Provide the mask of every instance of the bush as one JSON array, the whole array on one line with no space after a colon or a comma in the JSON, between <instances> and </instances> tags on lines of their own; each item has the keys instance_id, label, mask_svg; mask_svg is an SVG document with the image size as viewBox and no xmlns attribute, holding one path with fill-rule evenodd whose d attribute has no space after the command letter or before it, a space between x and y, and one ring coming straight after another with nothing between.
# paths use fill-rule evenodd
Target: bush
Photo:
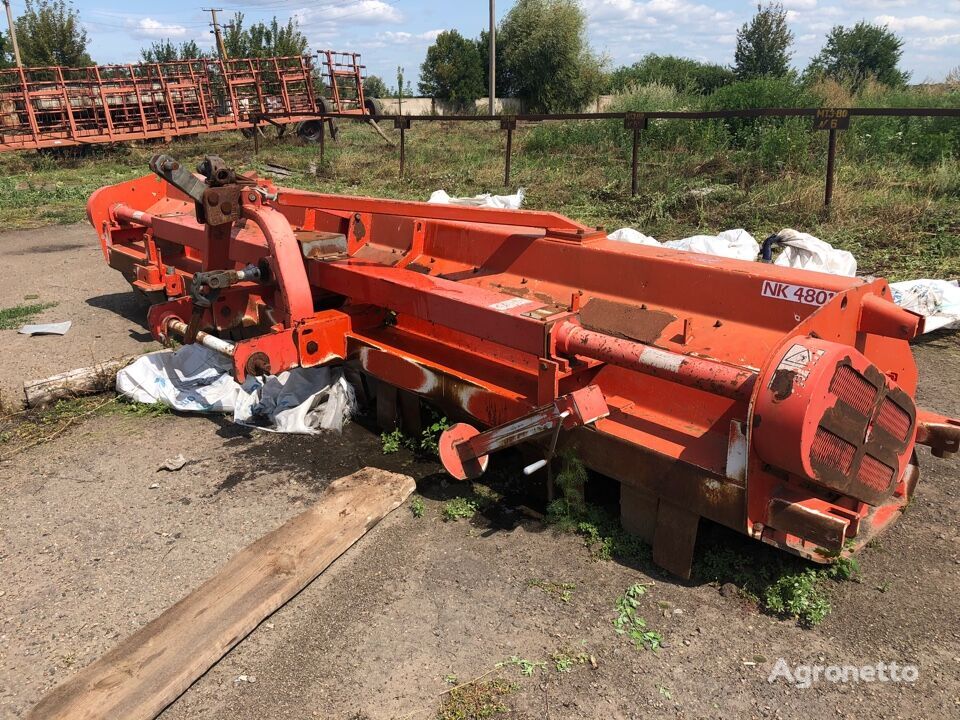
<instances>
[{"instance_id":1,"label":"bush","mask_svg":"<svg viewBox=\"0 0 960 720\"><path fill-rule=\"evenodd\" d=\"M735 80L735 76L732 70L716 64L699 62L688 58L648 54L635 64L618 68L610 76L610 91L614 93L625 93L637 86L656 84L671 87L680 92L696 94L709 94Z\"/></svg>"}]
</instances>

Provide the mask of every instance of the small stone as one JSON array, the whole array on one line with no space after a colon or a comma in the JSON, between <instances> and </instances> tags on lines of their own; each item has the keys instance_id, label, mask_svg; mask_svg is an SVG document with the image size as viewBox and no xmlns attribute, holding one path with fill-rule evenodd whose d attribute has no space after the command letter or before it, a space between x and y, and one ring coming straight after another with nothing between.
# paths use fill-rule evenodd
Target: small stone
<instances>
[{"instance_id":1,"label":"small stone","mask_svg":"<svg viewBox=\"0 0 960 720\"><path fill-rule=\"evenodd\" d=\"M157 489L160 487L159 483L153 483L148 488L152 490Z\"/></svg>"}]
</instances>

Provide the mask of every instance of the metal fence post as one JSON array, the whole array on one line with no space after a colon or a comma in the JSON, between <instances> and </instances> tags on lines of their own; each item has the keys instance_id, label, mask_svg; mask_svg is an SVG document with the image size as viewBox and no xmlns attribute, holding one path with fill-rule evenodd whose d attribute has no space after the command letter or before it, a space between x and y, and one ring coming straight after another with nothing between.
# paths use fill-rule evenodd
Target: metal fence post
<instances>
[{"instance_id":1,"label":"metal fence post","mask_svg":"<svg viewBox=\"0 0 960 720\"><path fill-rule=\"evenodd\" d=\"M410 117L400 115L394 117L394 128L400 130L400 166L399 177L403 179L405 170L405 130L409 128L411 124Z\"/></svg>"},{"instance_id":2,"label":"metal fence post","mask_svg":"<svg viewBox=\"0 0 960 720\"><path fill-rule=\"evenodd\" d=\"M517 123L515 116L508 116L501 119L500 125L501 129L507 132L505 156L504 187L509 188L510 184L512 145L512 139L513 131L516 127Z\"/></svg>"},{"instance_id":3,"label":"metal fence post","mask_svg":"<svg viewBox=\"0 0 960 720\"><path fill-rule=\"evenodd\" d=\"M631 184L631 197L636 197L638 189L638 151L640 130L647 128L647 118L645 114L633 112L627 112L624 118L624 128L632 130Z\"/></svg>"},{"instance_id":4,"label":"metal fence post","mask_svg":"<svg viewBox=\"0 0 960 720\"><path fill-rule=\"evenodd\" d=\"M837 130L834 128L830 128L828 138L828 147L826 173L824 203L824 207L829 207L831 203L834 187L835 160L836 146L836 136Z\"/></svg>"},{"instance_id":5,"label":"metal fence post","mask_svg":"<svg viewBox=\"0 0 960 720\"><path fill-rule=\"evenodd\" d=\"M815 111L813 130L828 130L828 144L824 200L824 206L829 207L832 201L834 186L835 164L837 131L849 128L850 110L846 108L820 108Z\"/></svg>"}]
</instances>

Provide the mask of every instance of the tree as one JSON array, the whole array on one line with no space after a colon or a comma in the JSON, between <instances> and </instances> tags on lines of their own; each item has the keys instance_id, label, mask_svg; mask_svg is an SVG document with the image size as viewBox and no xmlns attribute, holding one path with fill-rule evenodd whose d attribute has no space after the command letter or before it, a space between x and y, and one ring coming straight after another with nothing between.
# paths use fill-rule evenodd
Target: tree
<instances>
[{"instance_id":1,"label":"tree","mask_svg":"<svg viewBox=\"0 0 960 720\"><path fill-rule=\"evenodd\" d=\"M16 20L17 34L22 61L25 66L44 66L59 65L69 67L79 67L94 64L87 51L88 37L80 22L78 12L65 0L26 0L25 12Z\"/></svg>"},{"instance_id":2,"label":"tree","mask_svg":"<svg viewBox=\"0 0 960 720\"><path fill-rule=\"evenodd\" d=\"M146 63L158 63L200 59L204 56L197 43L191 40L183 42L178 46L169 39L153 42L149 48L141 49L142 61Z\"/></svg>"},{"instance_id":3,"label":"tree","mask_svg":"<svg viewBox=\"0 0 960 720\"><path fill-rule=\"evenodd\" d=\"M744 80L767 76L783 77L790 72L791 45L794 38L793 33L788 29L786 12L780 2L772 2L764 7L758 4L756 15L737 32L734 69L738 79Z\"/></svg>"},{"instance_id":4,"label":"tree","mask_svg":"<svg viewBox=\"0 0 960 720\"><path fill-rule=\"evenodd\" d=\"M602 82L602 61L591 52L585 36L586 16L576 0L518 0L503 20L497 37L498 43L503 45L504 87L506 94L521 98L532 111L553 112L580 109L599 94Z\"/></svg>"},{"instance_id":5,"label":"tree","mask_svg":"<svg viewBox=\"0 0 960 720\"><path fill-rule=\"evenodd\" d=\"M6 68L11 67L14 63L12 56L12 48L9 41L9 38L6 34L0 33L0 68Z\"/></svg>"},{"instance_id":6,"label":"tree","mask_svg":"<svg viewBox=\"0 0 960 720\"><path fill-rule=\"evenodd\" d=\"M673 87L682 92L709 95L717 89L733 82L736 78L733 71L720 65L667 55L648 54L635 64L618 68L611 73L609 87L614 92L622 92L632 85L642 85L657 83Z\"/></svg>"},{"instance_id":7,"label":"tree","mask_svg":"<svg viewBox=\"0 0 960 720\"><path fill-rule=\"evenodd\" d=\"M489 90L489 30L482 30L476 42L480 57L483 74L483 96L486 96ZM503 57L504 44L498 36L495 50L496 60L495 70L496 76L496 92L498 96L504 96L506 89L505 63Z\"/></svg>"},{"instance_id":8,"label":"tree","mask_svg":"<svg viewBox=\"0 0 960 720\"><path fill-rule=\"evenodd\" d=\"M390 96L390 91L383 79L375 75L371 75L366 78L363 83L363 89L365 97L372 98L384 98Z\"/></svg>"},{"instance_id":9,"label":"tree","mask_svg":"<svg viewBox=\"0 0 960 720\"><path fill-rule=\"evenodd\" d=\"M903 40L886 27L859 21L853 28L848 29L842 26L834 26L828 35L825 46L812 61L807 71L811 75L829 76L841 82L849 84L854 91L858 91L869 77L885 84L895 86L905 85L910 74L899 69L898 65L903 53Z\"/></svg>"},{"instance_id":10,"label":"tree","mask_svg":"<svg viewBox=\"0 0 960 720\"><path fill-rule=\"evenodd\" d=\"M420 94L459 103L472 102L484 94L483 79L484 75L480 55L475 42L464 38L456 29L439 33L432 45L428 48L426 58L421 66L419 88Z\"/></svg>"},{"instance_id":11,"label":"tree","mask_svg":"<svg viewBox=\"0 0 960 720\"><path fill-rule=\"evenodd\" d=\"M295 18L290 18L285 25L281 25L275 16L269 25L262 22L255 23L248 28L243 28L244 18L243 12L236 12L232 21L224 25L225 31L223 35L224 44L227 54L231 58L293 56L304 55L308 46L308 41L301 31Z\"/></svg>"}]
</instances>

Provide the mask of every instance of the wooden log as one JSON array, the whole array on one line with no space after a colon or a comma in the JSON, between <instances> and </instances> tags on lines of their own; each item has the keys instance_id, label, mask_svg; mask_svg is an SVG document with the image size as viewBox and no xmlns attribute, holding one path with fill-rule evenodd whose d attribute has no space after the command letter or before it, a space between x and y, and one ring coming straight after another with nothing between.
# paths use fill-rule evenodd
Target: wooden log
<instances>
[{"instance_id":1,"label":"wooden log","mask_svg":"<svg viewBox=\"0 0 960 720\"><path fill-rule=\"evenodd\" d=\"M114 388L117 372L135 359L134 357L125 357L117 359L109 360L90 367L79 368L43 379L24 382L23 388L27 407L37 407L53 403L61 399L99 393Z\"/></svg>"},{"instance_id":2,"label":"wooden log","mask_svg":"<svg viewBox=\"0 0 960 720\"><path fill-rule=\"evenodd\" d=\"M313 506L239 552L216 575L110 651L45 696L26 717L31 720L88 720L101 719L148 720L156 717L226 653L316 577L387 514L401 505L416 487L411 477L371 468L367 468L333 482Z\"/></svg>"}]
</instances>

